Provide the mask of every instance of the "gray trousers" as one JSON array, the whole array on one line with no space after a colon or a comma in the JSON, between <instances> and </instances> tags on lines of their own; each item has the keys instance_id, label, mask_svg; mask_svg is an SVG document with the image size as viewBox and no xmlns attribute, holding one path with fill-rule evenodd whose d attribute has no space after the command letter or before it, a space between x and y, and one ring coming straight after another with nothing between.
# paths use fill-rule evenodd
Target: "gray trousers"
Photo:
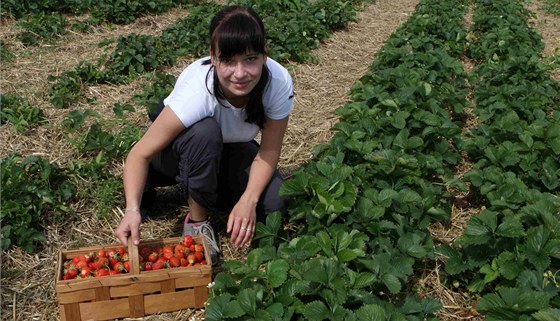
<instances>
[{"instance_id":1,"label":"gray trousers","mask_svg":"<svg viewBox=\"0 0 560 321\"><path fill-rule=\"evenodd\" d=\"M258 151L259 146L256 141L237 143L223 143L222 133L218 123L214 118L205 118L188 128L178 135L172 143L154 157L150 165L145 191L155 187L174 185L178 183L185 187L191 197L200 205L208 209L229 212L241 197L248 183L250 167ZM257 218L262 221L266 214L275 211L280 211L285 214L285 198L278 195L283 179L280 173L277 169L261 196L257 205Z\"/></svg>"}]
</instances>

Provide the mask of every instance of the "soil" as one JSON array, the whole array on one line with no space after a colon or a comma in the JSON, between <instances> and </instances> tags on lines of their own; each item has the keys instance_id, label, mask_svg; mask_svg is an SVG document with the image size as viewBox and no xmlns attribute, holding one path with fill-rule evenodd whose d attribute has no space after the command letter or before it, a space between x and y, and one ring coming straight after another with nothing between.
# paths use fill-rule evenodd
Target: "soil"
<instances>
[{"instance_id":1,"label":"soil","mask_svg":"<svg viewBox=\"0 0 560 321\"><path fill-rule=\"evenodd\" d=\"M356 23L350 23L347 29L335 33L316 50L317 63L291 65L296 97L296 101L287 132L280 167L284 173L289 173L311 159L313 146L329 140L332 135L331 128L338 121L333 111L347 102L349 89L367 71L377 52L394 31L414 12L418 0L379 0L366 4ZM79 61L95 61L105 50L96 46L100 40L132 32L157 34L179 17L189 13L183 9L177 9L162 15L143 18L128 26L115 26L99 28L90 34L70 34L57 46L47 45L25 49L15 37L19 30L15 22L4 19L0 24L0 37L17 56L13 62L0 64L0 87L2 93L16 93L28 98L32 106L42 106L51 123L22 134L15 133L8 124L0 127L0 157L14 151L25 155L43 155L63 166L73 156L71 147L56 126L68 111L53 108L47 100L49 75L57 75L76 66ZM46 248L40 253L30 255L17 248L2 252L1 320L59 320L54 289L55 259L60 249L116 242L112 233L123 214L120 208L114 209L107 219L97 219L96 210L78 202L72 206L81 219L65 226L48 226ZM415 285L422 293L433 295L442 300L444 307L438 315L441 320L480 319L467 303L473 299L442 286L439 280L439 266L428 266L422 279L416 280ZM161 209L164 214L147 220L142 228L142 237L147 239L174 236L179 233L186 208L183 203L174 198L180 191L172 190L162 195L162 202L168 204ZM122 86L96 86L90 88L89 95L97 99L96 105L86 106L110 117L114 103L127 100L150 80L140 79L130 84ZM543 36L546 47L544 54L550 56L557 54L560 46L560 17L543 13L539 1L526 5L537 14L531 23ZM188 310L147 317L142 320L199 320L203 318L203 311ZM223 259L242 258L248 250L231 247L224 232L219 231ZM143 127L149 126L144 111L138 110L130 115L131 121ZM184 58L166 72L177 75L193 58ZM454 217L460 225L467 220L458 211ZM451 239L458 233L458 229L450 229L445 237ZM556 80L560 80L560 73L558 69L552 73ZM120 175L118 166L115 170Z\"/></svg>"}]
</instances>

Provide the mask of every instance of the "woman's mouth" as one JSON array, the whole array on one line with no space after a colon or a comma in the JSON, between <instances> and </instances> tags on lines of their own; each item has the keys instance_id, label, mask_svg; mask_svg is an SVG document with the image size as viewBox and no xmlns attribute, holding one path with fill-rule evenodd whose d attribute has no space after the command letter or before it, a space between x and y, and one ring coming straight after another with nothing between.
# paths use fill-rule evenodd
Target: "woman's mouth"
<instances>
[{"instance_id":1,"label":"woman's mouth","mask_svg":"<svg viewBox=\"0 0 560 321\"><path fill-rule=\"evenodd\" d=\"M233 82L232 84L235 89L240 90L244 89L248 86L249 82Z\"/></svg>"}]
</instances>

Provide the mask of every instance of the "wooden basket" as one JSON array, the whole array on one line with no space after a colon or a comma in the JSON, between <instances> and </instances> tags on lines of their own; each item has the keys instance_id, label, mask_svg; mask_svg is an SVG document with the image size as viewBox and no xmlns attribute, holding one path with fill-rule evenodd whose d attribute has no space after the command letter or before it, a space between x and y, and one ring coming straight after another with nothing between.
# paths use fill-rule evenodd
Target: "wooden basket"
<instances>
[{"instance_id":1,"label":"wooden basket","mask_svg":"<svg viewBox=\"0 0 560 321\"><path fill-rule=\"evenodd\" d=\"M82 279L62 280L64 261L79 255L92 253L102 249L118 248L120 244L96 246L60 251L58 257L55 287L62 321L101 320L107 320L130 317L142 317L150 314L175 311L190 308L203 308L209 293L208 285L212 280L212 262L210 257L206 240L203 236L193 236L195 242L203 244L207 265L200 265L148 271L140 271L138 248L143 246L158 247L177 244L182 241L182 237L170 238L159 240L141 242L139 246L129 245L130 273Z\"/></svg>"}]
</instances>

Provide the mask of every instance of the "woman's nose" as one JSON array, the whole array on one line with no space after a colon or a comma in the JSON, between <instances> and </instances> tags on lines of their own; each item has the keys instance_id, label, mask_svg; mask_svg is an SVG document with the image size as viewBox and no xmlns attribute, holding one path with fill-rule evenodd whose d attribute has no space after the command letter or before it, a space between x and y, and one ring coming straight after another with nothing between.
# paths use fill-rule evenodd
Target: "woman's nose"
<instances>
[{"instance_id":1,"label":"woman's nose","mask_svg":"<svg viewBox=\"0 0 560 321\"><path fill-rule=\"evenodd\" d=\"M234 71L234 75L236 78L240 78L244 77L246 73L246 69L243 63L241 62L237 62L239 63L236 63Z\"/></svg>"}]
</instances>

